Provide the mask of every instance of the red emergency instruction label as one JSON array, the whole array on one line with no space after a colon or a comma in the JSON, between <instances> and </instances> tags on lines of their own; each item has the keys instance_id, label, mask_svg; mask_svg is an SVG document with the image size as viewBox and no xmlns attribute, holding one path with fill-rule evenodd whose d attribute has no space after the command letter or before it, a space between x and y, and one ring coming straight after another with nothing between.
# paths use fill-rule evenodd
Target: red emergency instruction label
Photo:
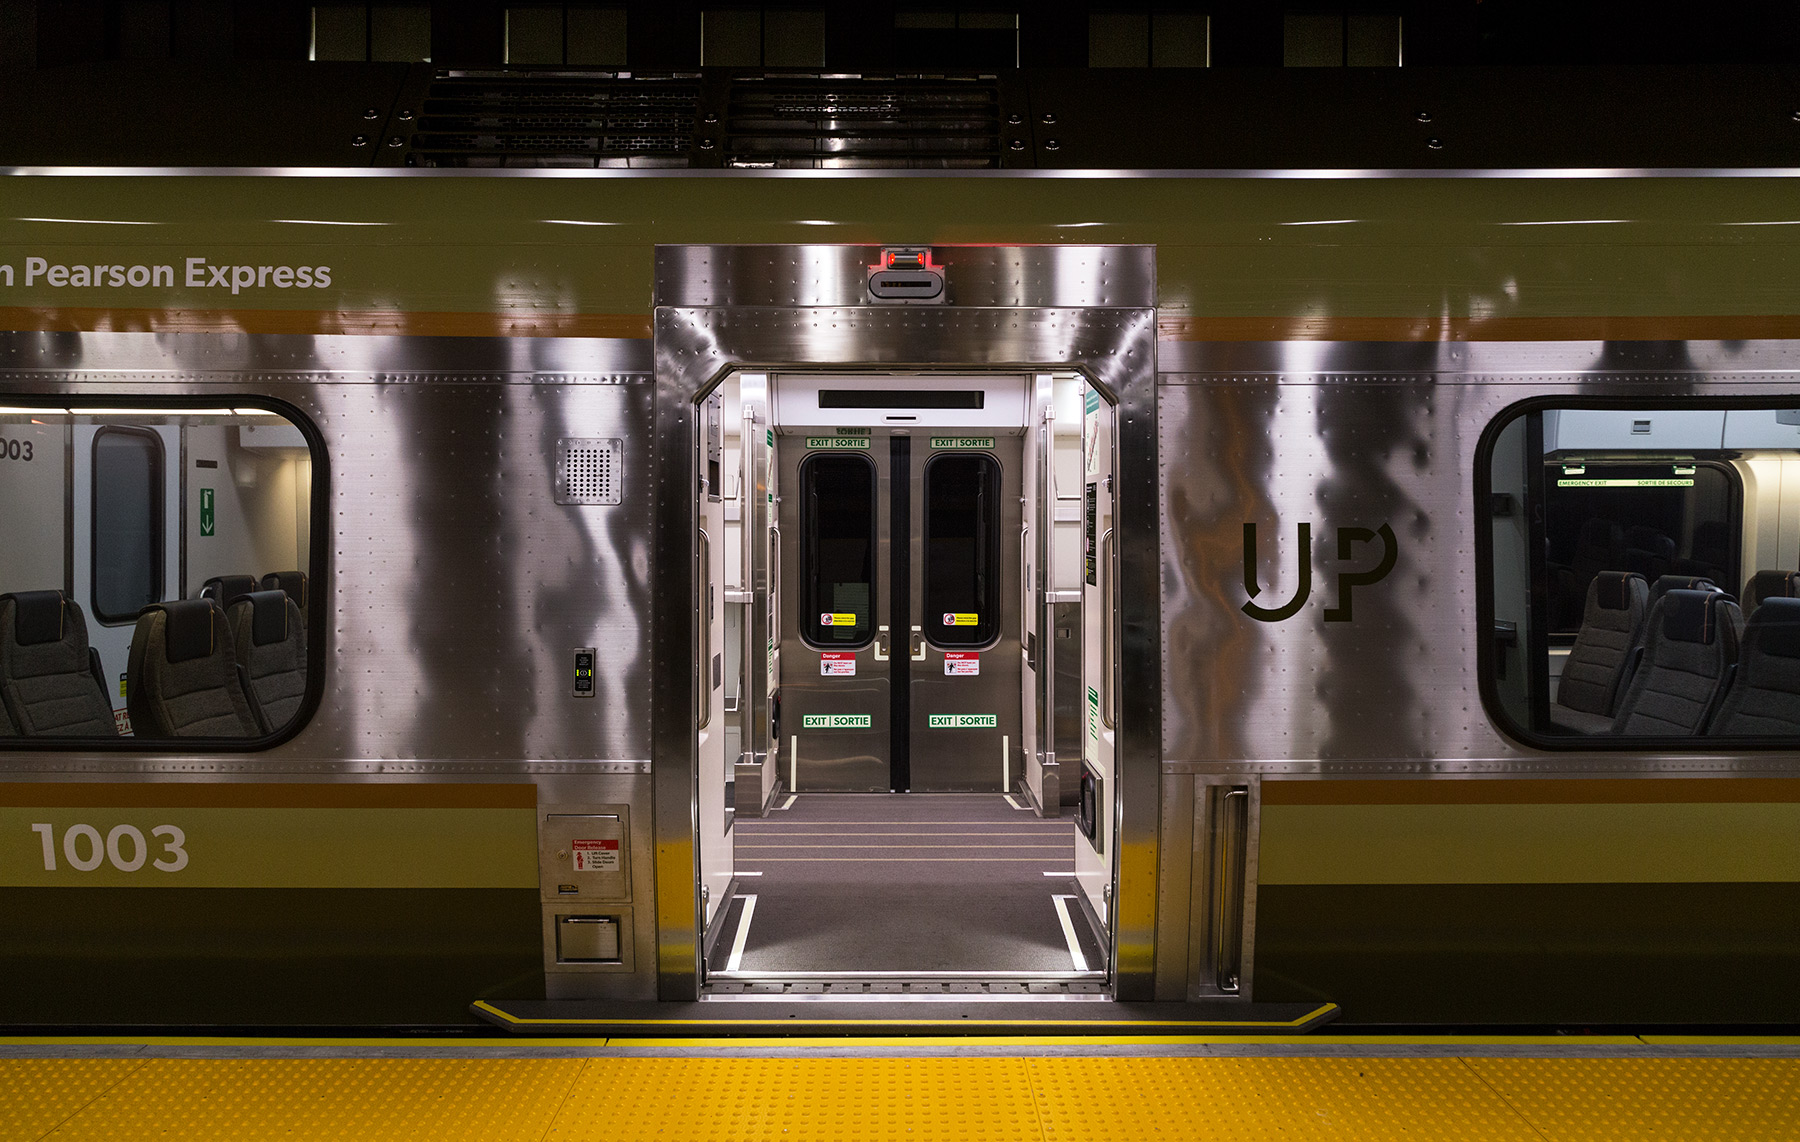
<instances>
[{"instance_id":1,"label":"red emergency instruction label","mask_svg":"<svg viewBox=\"0 0 1800 1142\"><path fill-rule=\"evenodd\" d=\"M856 654L852 652L822 652L820 658L821 676L854 676L856 672Z\"/></svg>"},{"instance_id":2,"label":"red emergency instruction label","mask_svg":"<svg viewBox=\"0 0 1800 1142\"><path fill-rule=\"evenodd\" d=\"M946 652L944 656L944 672L946 676L978 676L980 655L972 652Z\"/></svg>"},{"instance_id":3,"label":"red emergency instruction label","mask_svg":"<svg viewBox=\"0 0 1800 1142\"><path fill-rule=\"evenodd\" d=\"M574 872L615 872L620 870L620 841L616 839L578 839L571 842Z\"/></svg>"}]
</instances>

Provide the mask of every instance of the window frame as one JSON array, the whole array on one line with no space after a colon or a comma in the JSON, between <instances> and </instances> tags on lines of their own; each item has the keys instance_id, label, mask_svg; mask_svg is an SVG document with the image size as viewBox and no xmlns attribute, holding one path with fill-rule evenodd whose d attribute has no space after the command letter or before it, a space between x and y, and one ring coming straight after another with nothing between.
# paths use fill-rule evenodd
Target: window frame
<instances>
[{"instance_id":1,"label":"window frame","mask_svg":"<svg viewBox=\"0 0 1800 1142\"><path fill-rule=\"evenodd\" d=\"M1541 396L1509 404L1493 416L1478 437L1473 466L1473 488L1478 519L1472 547L1475 561L1475 636L1477 691L1487 720L1502 737L1534 750L1551 753L1671 753L1701 755L1730 751L1791 752L1800 747L1800 737L1751 737L1739 735L1557 735L1539 732L1517 723L1505 707L1496 684L1495 603L1493 531L1487 506L1493 503L1492 471L1495 448L1504 430L1527 415L1553 410L1622 410L1719 411L1800 408L1800 392L1778 392L1767 395L1702 398L1654 393L1625 397ZM1533 596L1528 602L1534 624L1525 648L1528 670L1533 656L1548 654L1547 596L1541 593L1545 559L1536 545L1529 569ZM1695 461L1722 463L1731 475L1732 505L1737 514L1741 536L1743 501L1742 482L1727 460L1714 455ZM1546 674L1542 691L1531 693L1532 709L1546 714L1551 695ZM1544 467L1541 440L1531 454L1539 462L1526 473L1538 489ZM1742 582L1725 588L1733 600L1739 600ZM1531 504L1521 504L1519 510L1530 513ZM1751 572L1739 567L1739 579ZM1541 532L1541 523L1533 525L1534 534Z\"/></svg>"},{"instance_id":2,"label":"window frame","mask_svg":"<svg viewBox=\"0 0 1800 1142\"><path fill-rule=\"evenodd\" d=\"M993 482L994 510L990 519L980 521L982 533L978 540L987 544L994 563L985 585L983 607L974 630L980 637L967 642L946 642L933 634L931 624L920 621L926 629L926 641L933 646L959 652L986 649L996 645L1005 629L1000 617L1004 606L1006 552L1001 537L1004 530L1003 502L1004 471L1000 459L991 452L976 450L938 450L926 460L920 486L921 514L921 554L918 572L921 621L932 614L928 591L932 558L931 493L933 469L942 461L978 459L986 465Z\"/></svg>"},{"instance_id":3,"label":"window frame","mask_svg":"<svg viewBox=\"0 0 1800 1142\"><path fill-rule=\"evenodd\" d=\"M802 642L810 648L826 651L861 651L874 643L877 624L880 569L880 472L873 458L863 451L812 451L802 459L796 474L800 499L799 569L798 630ZM869 555L870 563L868 628L862 639L824 642L814 637L819 624L814 620L811 608L819 604L812 572L818 559L816 517L809 477L813 468L820 462L858 460L867 467L870 482L869 511Z\"/></svg>"},{"instance_id":4,"label":"window frame","mask_svg":"<svg viewBox=\"0 0 1800 1142\"><path fill-rule=\"evenodd\" d=\"M116 627L135 624L140 608L127 615L102 612L100 608L100 506L102 494L98 473L98 456L103 440L109 436L147 439L151 444L154 457L154 474L149 486L152 526L153 602L161 601L167 589L164 561L168 535L168 524L162 492L167 478L167 451L159 434L147 428L129 425L102 424L97 427L90 445L90 467L95 477L90 480L89 529L89 594L95 623Z\"/></svg>"},{"instance_id":5,"label":"window frame","mask_svg":"<svg viewBox=\"0 0 1800 1142\"><path fill-rule=\"evenodd\" d=\"M0 736L0 755L15 753L112 753L138 755L153 763L184 754L262 753L283 745L301 733L314 719L325 695L325 637L329 628L330 510L331 470L325 439L311 418L289 401L256 393L191 393L179 395L109 392L97 395L79 392L48 393L41 392L7 395L4 403L15 408L40 407L77 416L94 415L86 409L133 407L158 415L177 416L211 408L257 409L277 415L301 432L311 459L310 544L304 563L307 576L307 689L291 722L274 733L253 737L200 737L165 739L130 737L54 737Z\"/></svg>"}]
</instances>

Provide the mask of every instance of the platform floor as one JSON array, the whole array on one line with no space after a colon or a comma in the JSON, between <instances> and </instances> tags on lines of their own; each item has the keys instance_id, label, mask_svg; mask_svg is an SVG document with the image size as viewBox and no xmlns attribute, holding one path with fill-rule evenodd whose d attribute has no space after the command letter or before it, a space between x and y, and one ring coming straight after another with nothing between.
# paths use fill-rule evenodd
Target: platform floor
<instances>
[{"instance_id":1,"label":"platform floor","mask_svg":"<svg viewBox=\"0 0 1800 1142\"><path fill-rule=\"evenodd\" d=\"M452 1041L0 1040L0 1139L393 1140L823 1140L827 1139L1238 1140L1625 1140L1782 1139L1800 1137L1800 1040L1608 1038L1409 1040L1309 1036L1303 1039L1017 1040L970 1047L967 1041L630 1042L482 1043Z\"/></svg>"}]
</instances>

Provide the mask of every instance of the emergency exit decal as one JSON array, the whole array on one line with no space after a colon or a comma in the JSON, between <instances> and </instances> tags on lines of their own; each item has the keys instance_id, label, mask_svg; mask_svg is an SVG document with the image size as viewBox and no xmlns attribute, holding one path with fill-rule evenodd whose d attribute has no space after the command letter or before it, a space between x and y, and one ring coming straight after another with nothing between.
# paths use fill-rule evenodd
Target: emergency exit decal
<instances>
[{"instance_id":1,"label":"emergency exit decal","mask_svg":"<svg viewBox=\"0 0 1800 1142\"><path fill-rule=\"evenodd\" d=\"M830 714L828 715L804 715L802 719L802 729L830 729L835 728L866 729L871 727L871 715Z\"/></svg>"},{"instance_id":2,"label":"emergency exit decal","mask_svg":"<svg viewBox=\"0 0 1800 1142\"><path fill-rule=\"evenodd\" d=\"M978 676L980 672L980 654L970 652L946 652L944 656L944 675L949 676Z\"/></svg>"},{"instance_id":3,"label":"emergency exit decal","mask_svg":"<svg viewBox=\"0 0 1800 1142\"><path fill-rule=\"evenodd\" d=\"M928 717L928 728L997 728L997 716L992 714L933 714Z\"/></svg>"},{"instance_id":4,"label":"emergency exit decal","mask_svg":"<svg viewBox=\"0 0 1800 1142\"><path fill-rule=\"evenodd\" d=\"M932 437L930 442L933 449L994 449L994 437Z\"/></svg>"},{"instance_id":5,"label":"emergency exit decal","mask_svg":"<svg viewBox=\"0 0 1800 1142\"><path fill-rule=\"evenodd\" d=\"M215 536L215 489L209 488L200 488L200 511L199 520L200 536L205 537Z\"/></svg>"},{"instance_id":6,"label":"emergency exit decal","mask_svg":"<svg viewBox=\"0 0 1800 1142\"><path fill-rule=\"evenodd\" d=\"M620 841L616 839L575 839L571 843L574 872L617 872L621 870L620 855Z\"/></svg>"},{"instance_id":7,"label":"emergency exit decal","mask_svg":"<svg viewBox=\"0 0 1800 1142\"><path fill-rule=\"evenodd\" d=\"M820 672L822 676L854 676L856 672L856 654L851 652L823 652L820 657Z\"/></svg>"}]
</instances>

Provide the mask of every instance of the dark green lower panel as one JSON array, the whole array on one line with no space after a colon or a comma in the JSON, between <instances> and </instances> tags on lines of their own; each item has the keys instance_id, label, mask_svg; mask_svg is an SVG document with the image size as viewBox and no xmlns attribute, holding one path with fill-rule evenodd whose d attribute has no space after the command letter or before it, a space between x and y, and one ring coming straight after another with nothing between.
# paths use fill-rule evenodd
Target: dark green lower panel
<instances>
[{"instance_id":1,"label":"dark green lower panel","mask_svg":"<svg viewBox=\"0 0 1800 1142\"><path fill-rule=\"evenodd\" d=\"M229 889L50 889L0 888L0 977L7 981L0 1025L326 1026L479 1024L467 1011L472 999L542 997L538 896L533 890Z\"/></svg>"},{"instance_id":2,"label":"dark green lower panel","mask_svg":"<svg viewBox=\"0 0 1800 1142\"><path fill-rule=\"evenodd\" d=\"M1340 1023L1408 1023L1577 1025L1800 1023L1800 884L1655 884L1260 886L1256 914L1255 997L1264 1002L1336 1001L1343 1009Z\"/></svg>"}]
</instances>

